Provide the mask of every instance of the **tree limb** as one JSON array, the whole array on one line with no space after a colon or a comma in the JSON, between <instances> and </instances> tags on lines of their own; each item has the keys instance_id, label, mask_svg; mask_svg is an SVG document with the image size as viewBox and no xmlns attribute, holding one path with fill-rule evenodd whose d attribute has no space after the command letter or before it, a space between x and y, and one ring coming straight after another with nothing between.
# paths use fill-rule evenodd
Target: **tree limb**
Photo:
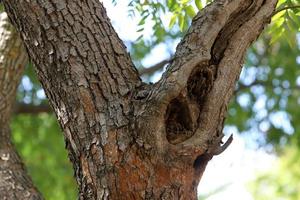
<instances>
[{"instance_id":1,"label":"tree limb","mask_svg":"<svg viewBox=\"0 0 300 200\"><path fill-rule=\"evenodd\" d=\"M25 66L28 61L28 58L22 42L17 33L10 23L6 13L1 13L0 16L0 87L0 198L3 199L26 199L24 200L35 199L39 200L43 199L41 195L34 186L24 167L20 157L11 141L11 132L9 126L10 119L12 114L12 109L16 94L17 88L19 83Z\"/></svg>"},{"instance_id":2,"label":"tree limb","mask_svg":"<svg viewBox=\"0 0 300 200\"><path fill-rule=\"evenodd\" d=\"M17 114L31 114L48 113L52 113L53 111L49 105L48 104L34 105L22 103L18 103L20 104L15 105L14 113Z\"/></svg>"},{"instance_id":3,"label":"tree limb","mask_svg":"<svg viewBox=\"0 0 300 200\"><path fill-rule=\"evenodd\" d=\"M166 59L148 68L144 68L139 71L139 73L141 76L144 75L150 75L157 71L161 69L167 64L171 62L171 59Z\"/></svg>"},{"instance_id":4,"label":"tree limb","mask_svg":"<svg viewBox=\"0 0 300 200\"><path fill-rule=\"evenodd\" d=\"M300 5L294 5L290 6L287 6L274 11L272 15L273 16L279 13L280 12L284 11L285 10L291 9L300 8Z\"/></svg>"},{"instance_id":5,"label":"tree limb","mask_svg":"<svg viewBox=\"0 0 300 200\"><path fill-rule=\"evenodd\" d=\"M150 119L158 128L159 120L166 120L167 126L169 122L174 124L174 130L170 126L170 134L176 133L176 127L181 126L182 134L188 135L186 139L175 146L170 146L162 126L161 134L152 135L148 133L142 137L156 138L158 148L163 152L175 148L179 155L199 155L207 150L208 142L212 140L212 136L217 136L222 132L227 106L234 90L236 81L238 79L246 50L249 46L259 35L265 26L270 20L277 2L276 0L238 1L225 1L216 1L206 8L194 18L191 26L186 35L180 43L177 48L174 59L169 65L161 80L154 85L153 89L148 98L150 102L159 106L148 109L149 113L144 114L155 113L156 120ZM181 112L180 117L176 115L172 116L172 109L177 110L175 113ZM193 124L186 127L185 119ZM152 122L145 120L148 125ZM173 118L172 120L165 119L166 118ZM155 112L156 108L160 113Z\"/></svg>"},{"instance_id":6,"label":"tree limb","mask_svg":"<svg viewBox=\"0 0 300 200\"><path fill-rule=\"evenodd\" d=\"M276 5L277 1L269 0L271 1L257 1L255 6L251 9L254 16L248 19L231 35L226 48L222 56L217 63L217 77L210 92L208 93L200 115L200 126L194 137L193 137L186 143L195 146L201 144L203 141L199 138L206 134L211 135L217 134L215 126L220 127L216 129L221 131L223 127L227 107L235 87L235 83L238 79L240 73L243 60L247 49L254 40L256 39L263 29L266 23L270 22L271 16ZM218 57L218 55L214 55L211 57ZM201 117L203 114L205 118Z\"/></svg>"}]
</instances>

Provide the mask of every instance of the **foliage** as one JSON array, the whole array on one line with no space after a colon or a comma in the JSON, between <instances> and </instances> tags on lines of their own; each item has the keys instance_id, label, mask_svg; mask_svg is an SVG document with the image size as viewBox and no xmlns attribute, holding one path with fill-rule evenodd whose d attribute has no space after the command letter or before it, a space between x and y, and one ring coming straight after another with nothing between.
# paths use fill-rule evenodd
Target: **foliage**
<instances>
[{"instance_id":1,"label":"foliage","mask_svg":"<svg viewBox=\"0 0 300 200\"><path fill-rule=\"evenodd\" d=\"M71 164L67 158L67 153L63 146L65 145L55 117L49 114L40 114L38 115L19 115L14 117L12 125L13 139L18 151L22 156L28 171L32 178L35 184L43 194L46 200L63 200L76 199L77 194Z\"/></svg>"},{"instance_id":2,"label":"foliage","mask_svg":"<svg viewBox=\"0 0 300 200\"><path fill-rule=\"evenodd\" d=\"M273 35L272 36L271 43L283 38L288 42L291 47L296 47L296 44L294 38L295 34L299 31L300 27L300 1L298 0L279 0L277 7L277 11L272 20L272 23L269 29L268 33Z\"/></svg>"},{"instance_id":3,"label":"foliage","mask_svg":"<svg viewBox=\"0 0 300 200\"><path fill-rule=\"evenodd\" d=\"M300 150L298 146L293 145L285 149L285 150L280 159L273 170L264 174L260 175L250 186L251 187L256 200L263 200L267 199L278 200L299 200L300 198L299 187L300 189Z\"/></svg>"},{"instance_id":4,"label":"foliage","mask_svg":"<svg viewBox=\"0 0 300 200\"><path fill-rule=\"evenodd\" d=\"M167 40L171 40L176 41L176 39L181 38L187 30L192 20L192 18L208 4L212 2L212 0L165 0L161 1L153 0L128 0L129 12L128 10L129 16L140 18L139 19L137 31L141 33L140 37L130 46L132 55L134 59L139 60L143 58L150 53L153 48L161 43L163 43ZM300 27L300 0L279 0L279 2L271 24L268 28L266 35L272 35L271 43L277 42L280 39L285 39L293 49L296 45L294 38ZM151 40L143 40L143 33L145 26L149 26L149 23L145 23L151 21L153 32ZM114 4L118 4L118 0L111 0ZM167 24L163 22L167 20Z\"/></svg>"},{"instance_id":5,"label":"foliage","mask_svg":"<svg viewBox=\"0 0 300 200\"><path fill-rule=\"evenodd\" d=\"M227 121L227 125L232 125L237 126L240 132L249 133L256 133L253 137L257 139L260 144L272 144L276 147L283 147L290 142L292 138L299 138L299 134L295 133L295 130L299 130L300 126L296 122L300 120L299 105L299 86L300 64L297 60L300 53L299 48L292 49L283 39L271 45L269 37L262 37L248 52L246 62L237 87L237 91L229 110L229 116Z\"/></svg>"}]
</instances>

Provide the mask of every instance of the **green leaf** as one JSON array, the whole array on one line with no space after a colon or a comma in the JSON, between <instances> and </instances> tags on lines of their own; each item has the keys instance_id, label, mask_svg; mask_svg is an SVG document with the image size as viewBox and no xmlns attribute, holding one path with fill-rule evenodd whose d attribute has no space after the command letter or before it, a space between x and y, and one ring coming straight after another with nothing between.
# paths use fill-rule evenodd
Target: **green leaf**
<instances>
[{"instance_id":1,"label":"green leaf","mask_svg":"<svg viewBox=\"0 0 300 200\"><path fill-rule=\"evenodd\" d=\"M201 0L195 0L195 4L198 9L199 10L203 9L202 3Z\"/></svg>"},{"instance_id":2,"label":"green leaf","mask_svg":"<svg viewBox=\"0 0 300 200\"><path fill-rule=\"evenodd\" d=\"M140 41L143 36L144 35L140 35L136 40L136 41Z\"/></svg>"},{"instance_id":3,"label":"green leaf","mask_svg":"<svg viewBox=\"0 0 300 200\"><path fill-rule=\"evenodd\" d=\"M172 28L176 22L178 16L175 14L171 17L169 24L169 28Z\"/></svg>"},{"instance_id":4,"label":"green leaf","mask_svg":"<svg viewBox=\"0 0 300 200\"><path fill-rule=\"evenodd\" d=\"M141 32L145 29L143 28L141 28L137 30L137 32Z\"/></svg>"},{"instance_id":5,"label":"green leaf","mask_svg":"<svg viewBox=\"0 0 300 200\"><path fill-rule=\"evenodd\" d=\"M146 20L149 15L148 13L147 15L146 15L139 21L138 26L144 25Z\"/></svg>"},{"instance_id":6,"label":"green leaf","mask_svg":"<svg viewBox=\"0 0 300 200\"><path fill-rule=\"evenodd\" d=\"M183 32L184 28L185 20L183 19L185 19L183 14L179 15L179 19L178 17L179 23L179 27L181 32Z\"/></svg>"},{"instance_id":7,"label":"green leaf","mask_svg":"<svg viewBox=\"0 0 300 200\"><path fill-rule=\"evenodd\" d=\"M290 15L291 19L297 28L296 30L299 31L300 27L300 17L298 16L293 12L291 12Z\"/></svg>"},{"instance_id":8,"label":"green leaf","mask_svg":"<svg viewBox=\"0 0 300 200\"><path fill-rule=\"evenodd\" d=\"M193 7L190 5L185 8L187 15L191 18L193 18L196 14Z\"/></svg>"},{"instance_id":9,"label":"green leaf","mask_svg":"<svg viewBox=\"0 0 300 200\"><path fill-rule=\"evenodd\" d=\"M180 3L182 4L186 4L190 2L192 0L181 0Z\"/></svg>"}]
</instances>

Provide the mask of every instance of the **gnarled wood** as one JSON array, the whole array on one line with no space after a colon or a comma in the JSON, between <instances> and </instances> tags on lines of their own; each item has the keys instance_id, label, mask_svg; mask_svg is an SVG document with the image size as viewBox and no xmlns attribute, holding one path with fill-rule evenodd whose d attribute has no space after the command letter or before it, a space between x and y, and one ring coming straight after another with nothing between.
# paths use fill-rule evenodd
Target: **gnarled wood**
<instances>
[{"instance_id":1,"label":"gnarled wood","mask_svg":"<svg viewBox=\"0 0 300 200\"><path fill-rule=\"evenodd\" d=\"M162 78L157 84L149 85L142 83L122 43L114 31L101 4L95 0L74 1L66 0L23 1L13 0L4 0L5 7L15 25L21 34L31 57L36 66L37 72L52 106L62 127L80 191L80 199L196 199L196 188L208 161L216 154L221 153L231 140L221 147L222 131L226 109L240 71L246 49L261 32L265 24L269 22L277 0L223 0L215 1L195 17L189 31L178 46L175 56Z\"/></svg>"}]
</instances>

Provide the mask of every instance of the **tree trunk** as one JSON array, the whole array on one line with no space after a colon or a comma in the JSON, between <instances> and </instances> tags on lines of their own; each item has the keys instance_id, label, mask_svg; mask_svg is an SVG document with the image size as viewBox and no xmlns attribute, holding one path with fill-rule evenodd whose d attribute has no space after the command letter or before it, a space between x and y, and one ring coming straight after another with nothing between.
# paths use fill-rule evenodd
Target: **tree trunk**
<instances>
[{"instance_id":1,"label":"tree trunk","mask_svg":"<svg viewBox=\"0 0 300 200\"><path fill-rule=\"evenodd\" d=\"M79 199L197 199L196 188L208 162L213 156L222 152L230 143L232 138L221 147L221 142L223 135L222 131L228 104L240 73L241 67L246 50L262 31L265 24L269 22L277 0L225 0L215 1L195 17L189 30L178 46L175 56L160 81L152 86L142 83L134 66L123 45L111 25L102 4L95 0L74 1L64 0L23 1L15 0L4 0L4 5L12 21L21 34L31 58L35 64L37 73L52 107L64 132L65 140L74 169L79 188Z\"/></svg>"},{"instance_id":2,"label":"tree trunk","mask_svg":"<svg viewBox=\"0 0 300 200\"><path fill-rule=\"evenodd\" d=\"M28 60L27 55L22 44L22 42L17 33L10 24L6 13L0 13L0 56L1 54L0 63L0 199L8 200L21 199L42 199L42 197L33 185L31 180L25 170L20 158L11 142L11 137L9 123L12 112L12 108L15 102L16 90L21 78L25 66Z\"/></svg>"}]
</instances>

